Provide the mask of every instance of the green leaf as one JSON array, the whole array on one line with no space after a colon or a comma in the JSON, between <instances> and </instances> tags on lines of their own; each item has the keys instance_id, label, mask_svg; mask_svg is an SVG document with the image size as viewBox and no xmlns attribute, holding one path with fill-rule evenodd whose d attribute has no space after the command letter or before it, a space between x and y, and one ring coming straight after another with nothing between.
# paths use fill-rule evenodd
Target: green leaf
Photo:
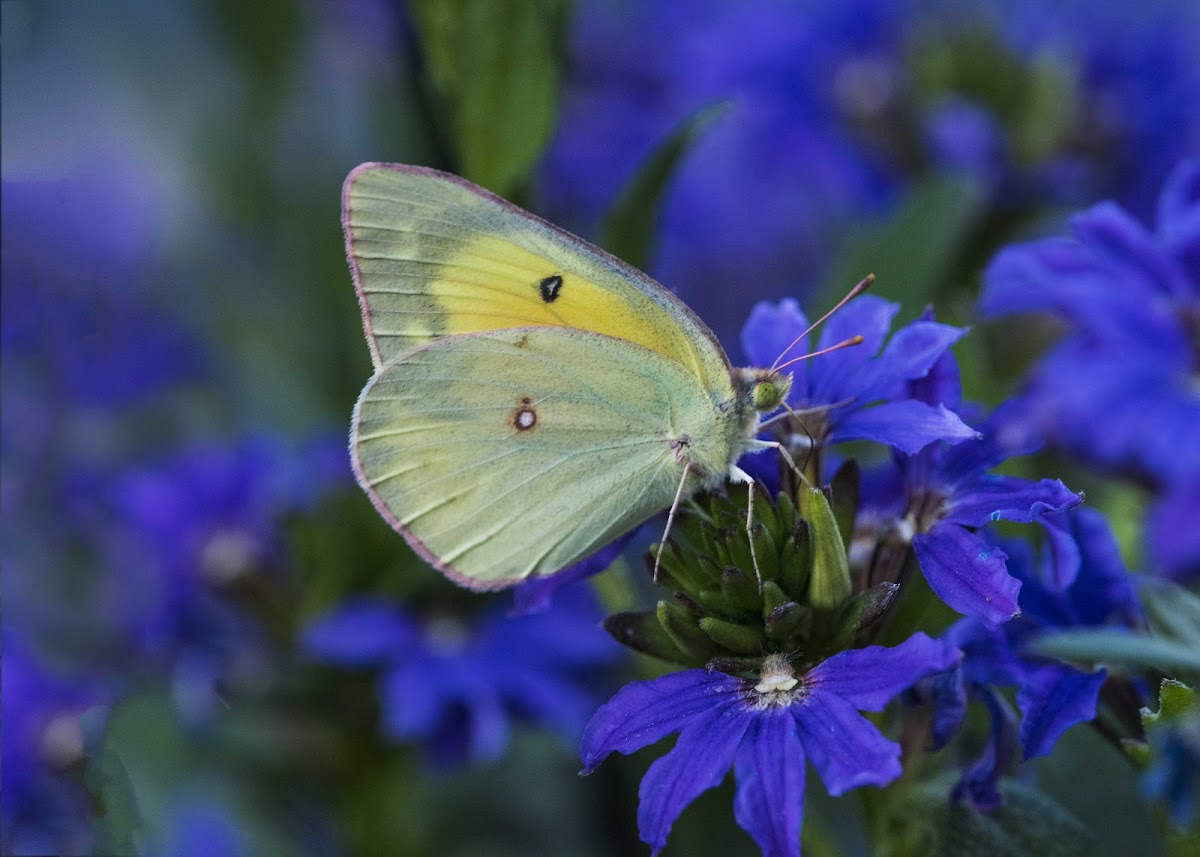
<instances>
[{"instance_id":1,"label":"green leaf","mask_svg":"<svg viewBox=\"0 0 1200 857\"><path fill-rule=\"evenodd\" d=\"M1042 637L1032 644L1032 649L1040 654L1066 660L1129 666L1155 667L1165 671L1200 671L1200 649L1177 641L1115 630L1098 629L1066 631Z\"/></svg>"},{"instance_id":2,"label":"green leaf","mask_svg":"<svg viewBox=\"0 0 1200 857\"><path fill-rule=\"evenodd\" d=\"M942 777L911 790L888 807L878 839L883 857L1050 857L1087 857L1093 853L1094 841L1087 828L1058 803L1034 788L1010 781L1001 782L1000 787L1004 804L991 812L981 812L968 802L951 803L948 796L954 777Z\"/></svg>"},{"instance_id":3,"label":"green leaf","mask_svg":"<svg viewBox=\"0 0 1200 857\"><path fill-rule=\"evenodd\" d=\"M871 292L900 302L909 313L919 310L936 294L952 270L965 240L985 212L987 194L979 180L967 176L937 175L917 181L887 222L866 222L851 230L839 252L828 268L818 293L830 304L867 273L874 272L877 278Z\"/></svg>"},{"instance_id":4,"label":"green leaf","mask_svg":"<svg viewBox=\"0 0 1200 857\"><path fill-rule=\"evenodd\" d=\"M1147 578L1140 582L1138 593L1145 609L1151 630L1158 636L1188 645L1195 651L1200 651L1200 598L1189 590L1165 579L1159 578Z\"/></svg>"},{"instance_id":5,"label":"green leaf","mask_svg":"<svg viewBox=\"0 0 1200 857\"><path fill-rule=\"evenodd\" d=\"M620 193L601 222L599 232L601 245L612 253L635 267L646 269L652 263L656 234L655 225L667 187L679 164L703 133L717 120L729 112L731 102L718 102L698 110L679 124L651 154Z\"/></svg>"},{"instance_id":6,"label":"green leaf","mask_svg":"<svg viewBox=\"0 0 1200 857\"><path fill-rule=\"evenodd\" d=\"M526 178L548 142L556 121L558 72L553 45L555 3L540 0L496 0L480 3L469 0L414 0L413 11L433 89L437 93L454 134L454 143L461 159L460 170L468 178L505 196Z\"/></svg>"},{"instance_id":7,"label":"green leaf","mask_svg":"<svg viewBox=\"0 0 1200 857\"><path fill-rule=\"evenodd\" d=\"M799 492L800 513L809 521L812 535L813 569L809 587L809 601L815 608L830 609L839 606L851 596L852 588L845 546L831 507L823 492L802 487Z\"/></svg>"},{"instance_id":8,"label":"green leaf","mask_svg":"<svg viewBox=\"0 0 1200 857\"><path fill-rule=\"evenodd\" d=\"M143 821L132 781L122 760L104 746L102 715L97 709L91 709L80 720L87 738L87 752L85 756L84 781L96 808L97 817L93 825L95 853L119 855L144 853L138 843L144 843Z\"/></svg>"}]
</instances>

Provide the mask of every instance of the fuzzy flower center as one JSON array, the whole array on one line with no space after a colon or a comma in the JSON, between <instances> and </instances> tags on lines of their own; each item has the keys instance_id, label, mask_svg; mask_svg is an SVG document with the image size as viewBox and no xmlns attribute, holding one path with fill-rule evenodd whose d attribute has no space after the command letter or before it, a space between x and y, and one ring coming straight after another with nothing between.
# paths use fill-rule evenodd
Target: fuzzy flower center
<instances>
[{"instance_id":1,"label":"fuzzy flower center","mask_svg":"<svg viewBox=\"0 0 1200 857\"><path fill-rule=\"evenodd\" d=\"M796 695L796 689L800 683L790 662L783 654L772 654L763 661L759 674L760 682L753 689L760 695L759 702L764 705L786 705L791 703Z\"/></svg>"}]
</instances>

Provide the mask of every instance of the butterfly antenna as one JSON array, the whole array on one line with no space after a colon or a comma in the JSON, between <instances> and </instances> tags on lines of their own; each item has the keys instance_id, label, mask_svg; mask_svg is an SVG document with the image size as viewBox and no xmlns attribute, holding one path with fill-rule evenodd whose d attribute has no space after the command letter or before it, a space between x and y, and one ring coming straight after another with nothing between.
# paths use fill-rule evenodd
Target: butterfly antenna
<instances>
[{"instance_id":1,"label":"butterfly antenna","mask_svg":"<svg viewBox=\"0 0 1200 857\"><path fill-rule=\"evenodd\" d=\"M837 304L818 320L812 324L786 347L780 353L770 371L778 371L795 361L780 366L779 363L788 352L847 303L854 298L866 291L875 281L874 273L869 273L852 288ZM816 355L804 355L807 357Z\"/></svg>"},{"instance_id":2,"label":"butterfly antenna","mask_svg":"<svg viewBox=\"0 0 1200 857\"><path fill-rule=\"evenodd\" d=\"M691 461L685 464L677 492L670 508L664 532L655 556L655 561L652 574L652 580L653 584L658 584L658 574L661 558L677 511L681 502L688 473L692 466Z\"/></svg>"},{"instance_id":3,"label":"butterfly antenna","mask_svg":"<svg viewBox=\"0 0 1200 857\"><path fill-rule=\"evenodd\" d=\"M773 367L771 371L780 371L790 366L808 359L826 354L847 347L858 345L864 343L864 337L861 335L855 335L832 346L813 352L808 353L793 359L779 366Z\"/></svg>"}]
</instances>

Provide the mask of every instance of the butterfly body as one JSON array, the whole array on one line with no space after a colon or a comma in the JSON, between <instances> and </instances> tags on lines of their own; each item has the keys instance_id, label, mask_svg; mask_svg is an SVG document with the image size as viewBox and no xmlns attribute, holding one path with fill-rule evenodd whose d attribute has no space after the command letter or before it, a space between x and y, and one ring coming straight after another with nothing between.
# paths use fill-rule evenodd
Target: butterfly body
<instances>
[{"instance_id":1,"label":"butterfly body","mask_svg":"<svg viewBox=\"0 0 1200 857\"><path fill-rule=\"evenodd\" d=\"M350 174L343 199L348 253L376 371L356 405L351 441L356 476L382 515L435 567L471 588L495 588L564 569L672 504L684 479L683 496L723 484L754 440L760 411L774 408L786 393L788 378L766 370L733 370L711 331L672 294L624 263L457 177L418 167L367 163Z\"/></svg>"}]
</instances>

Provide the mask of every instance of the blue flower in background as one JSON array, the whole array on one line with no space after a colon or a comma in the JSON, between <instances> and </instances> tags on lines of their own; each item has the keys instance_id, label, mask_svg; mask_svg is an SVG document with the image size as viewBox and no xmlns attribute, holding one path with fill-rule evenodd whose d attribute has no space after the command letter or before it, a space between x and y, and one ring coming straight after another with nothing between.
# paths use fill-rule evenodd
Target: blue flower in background
<instances>
[{"instance_id":1,"label":"blue flower in background","mask_svg":"<svg viewBox=\"0 0 1200 857\"><path fill-rule=\"evenodd\" d=\"M1195 47L1200 36L1200 8L1190 0L1165 0L1152 4L1131 4L1117 0L1068 0L1050 5L1032 0L994 0L962 7L970 18L981 20L1028 64L1055 62L1076 88L1077 127L1071 132L1067 156L1083 174L1080 189L1086 188L1086 198L1113 196L1139 214L1152 212L1160 183L1179 159L1193 151L1200 128L1200 116L1193 106L1200 98L1200 68ZM1045 184L1044 192L1054 194L1053 184ZM946 4L931 4L944 12Z\"/></svg>"},{"instance_id":2,"label":"blue flower in background","mask_svg":"<svg viewBox=\"0 0 1200 857\"><path fill-rule=\"evenodd\" d=\"M284 558L282 524L287 516L308 510L326 492L350 484L348 459L341 439L321 437L305 445L263 434L225 445L209 444L185 448L164 462L126 471L93 487L100 495L92 528L104 551L106 569L96 606L112 622L147 665L158 664L168 669L182 714L203 721L214 703L217 682L233 672L261 669L266 640L262 629L228 594L257 580L279 579Z\"/></svg>"},{"instance_id":3,"label":"blue flower in background","mask_svg":"<svg viewBox=\"0 0 1200 857\"><path fill-rule=\"evenodd\" d=\"M713 320L724 342L735 335L727 320L743 317L751 298L802 292L813 286L848 224L885 213L929 170L968 172L992 189L997 209L1071 204L1112 194L1140 213L1152 207L1154 188L1200 134L1200 69L1195 50L1200 14L1191 0L1168 0L1153 7L1081 0L1058 4L991 2L951 5L931 0L796 3L762 0L732 4L672 1L645 5L591 0L578 5L571 33L569 75L559 127L540 174L544 209L551 219L585 234L669 129L705 105L728 99L733 111L709 130L683 161L666 194L655 273ZM999 92L990 84L997 58L1004 60L1007 86ZM943 52L931 79L930 46ZM945 80L935 79L947 64L958 69ZM1053 103L1052 117L1035 111Z\"/></svg>"},{"instance_id":4,"label":"blue flower in background","mask_svg":"<svg viewBox=\"0 0 1200 857\"><path fill-rule=\"evenodd\" d=\"M948 630L944 638L964 651L964 659L956 675L924 689L935 700L934 746L942 746L961 728L969 695L984 702L992 716L992 737L981 758L967 772L955 793L983 808L992 808L1001 802L996 785L1019 740L1025 760L1048 754L1067 728L1095 718L1099 692L1108 675L1102 668L1089 673L1027 653L1027 645L1039 636L1060 629L1134 623L1140 612L1130 577L1120 557L1118 546L1105 518L1095 510L1084 508L1054 516L1053 526L1061 532L1049 541L1039 563L1027 541L992 539L1007 553L1009 573L1020 583L1020 616L994 630L975 618L965 618ZM1016 687L1021 720L1018 734L1013 715L995 688Z\"/></svg>"},{"instance_id":5,"label":"blue flower in background","mask_svg":"<svg viewBox=\"0 0 1200 857\"><path fill-rule=\"evenodd\" d=\"M732 766L737 783L734 811L738 823L755 839L765 856L799 855L807 759L818 770L830 794L838 795L863 785L883 786L901 774L899 745L886 739L859 710L881 711L894 696L918 680L953 667L962 655L952 646L919 633L895 648L873 647L839 653L797 677L788 659L774 654L764 662L759 683L704 669L694 669L628 685L594 715L583 736L580 750L585 773L591 773L611 752L632 753L678 731L679 737L672 751L651 765L639 787L639 836L658 853L665 845L672 824L685 807L701 793L719 784Z\"/></svg>"},{"instance_id":6,"label":"blue flower in background","mask_svg":"<svg viewBox=\"0 0 1200 857\"><path fill-rule=\"evenodd\" d=\"M588 588L578 586L558 593L553 605L539 613L513 616L494 609L473 622L456 618L418 617L390 603L365 598L349 601L311 623L303 634L302 645L313 657L337 666L378 668L382 731L390 741L422 744L433 763L447 765L496 760L505 752L514 719L555 731L567 740L575 741L598 700L596 685L605 670L617 661L621 650L601 628L599 606Z\"/></svg>"},{"instance_id":7,"label":"blue flower in background","mask_svg":"<svg viewBox=\"0 0 1200 857\"><path fill-rule=\"evenodd\" d=\"M1179 830L1188 830L1200 807L1200 714L1194 713L1178 722L1160 727L1151 737L1153 763L1142 779L1142 791L1148 798L1165 803L1172 821Z\"/></svg>"},{"instance_id":8,"label":"blue flower in background","mask_svg":"<svg viewBox=\"0 0 1200 857\"><path fill-rule=\"evenodd\" d=\"M943 405L923 402L908 394L908 382L924 377L964 330L921 318L888 335L899 305L870 295L851 300L825 323L815 350L825 349L859 334L864 343L800 362L789 368L794 378L786 403L800 415L805 438L817 447L850 440L873 440L913 454L937 440L956 443L979 435ZM742 331L743 348L752 366L772 366L786 348L809 327L809 321L793 299L775 305L760 303L755 307ZM781 362L809 352L809 342L802 339ZM798 434L802 429L794 426L790 430Z\"/></svg>"},{"instance_id":9,"label":"blue flower in background","mask_svg":"<svg viewBox=\"0 0 1200 857\"><path fill-rule=\"evenodd\" d=\"M154 294L155 235L124 176L103 181L94 175L59 181L3 181L2 198L4 229L2 242L3 282L0 340L6 363L19 361L19 371L36 373L42 395L57 397L59 406L113 407L127 405L202 374L206 358L199 340L157 302L164 296Z\"/></svg>"},{"instance_id":10,"label":"blue flower in background","mask_svg":"<svg viewBox=\"0 0 1200 857\"><path fill-rule=\"evenodd\" d=\"M199 798L193 797L177 801L169 810L165 831L154 852L162 857L246 857L253 852L245 832L239 824L223 806Z\"/></svg>"},{"instance_id":11,"label":"blue flower in background","mask_svg":"<svg viewBox=\"0 0 1200 857\"><path fill-rule=\"evenodd\" d=\"M979 308L987 317L1038 310L1052 313L1071 325L1067 334L1031 371L1024 394L1028 419L1045 440L1102 470L1125 474L1159 488L1166 494L1154 516L1157 522L1185 519L1196 506L1195 493L1200 481L1200 224L1200 160L1183 162L1170 177L1160 197L1156 229L1152 233L1115 203L1102 203L1072 219L1073 237L1038 240L1004 249L988 267ZM1200 545L1191 533L1158 523L1151 528L1151 552L1166 563L1164 570L1179 575L1200 568Z\"/></svg>"},{"instance_id":12,"label":"blue flower in background","mask_svg":"<svg viewBox=\"0 0 1200 857\"><path fill-rule=\"evenodd\" d=\"M78 777L73 775L84 760L85 738L80 716L92 707L109 703L108 693L95 678L61 674L40 660L37 654L5 624L3 636L2 679L2 736L3 835L0 847L5 854L87 853L91 840L91 801Z\"/></svg>"}]
</instances>

